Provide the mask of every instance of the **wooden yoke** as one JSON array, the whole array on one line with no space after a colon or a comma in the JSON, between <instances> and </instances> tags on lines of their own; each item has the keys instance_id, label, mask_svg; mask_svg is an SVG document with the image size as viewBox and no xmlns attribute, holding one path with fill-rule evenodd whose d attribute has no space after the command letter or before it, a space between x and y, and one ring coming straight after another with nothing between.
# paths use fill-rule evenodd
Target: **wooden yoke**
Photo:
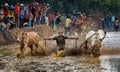
<instances>
[{"instance_id":1,"label":"wooden yoke","mask_svg":"<svg viewBox=\"0 0 120 72\"><path fill-rule=\"evenodd\" d=\"M77 43L78 37L70 37L67 39L75 39L76 40L75 44L75 48L77 48Z\"/></svg>"},{"instance_id":2,"label":"wooden yoke","mask_svg":"<svg viewBox=\"0 0 120 72\"><path fill-rule=\"evenodd\" d=\"M76 40L75 44L76 44L75 48L77 48L77 43L78 37L68 37L68 39L75 39ZM47 46L46 42L47 44L47 40L53 40L53 38L44 38L45 42L45 46Z\"/></svg>"},{"instance_id":3,"label":"wooden yoke","mask_svg":"<svg viewBox=\"0 0 120 72\"><path fill-rule=\"evenodd\" d=\"M44 38L45 42L45 46L47 46L47 40L53 40L53 38Z\"/></svg>"}]
</instances>

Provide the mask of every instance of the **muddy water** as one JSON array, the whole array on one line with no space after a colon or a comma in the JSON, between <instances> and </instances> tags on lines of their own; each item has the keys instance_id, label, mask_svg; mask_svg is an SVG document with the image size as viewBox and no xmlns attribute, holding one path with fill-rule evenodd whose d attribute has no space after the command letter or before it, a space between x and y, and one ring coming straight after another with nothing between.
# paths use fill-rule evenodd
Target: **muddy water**
<instances>
[{"instance_id":1,"label":"muddy water","mask_svg":"<svg viewBox=\"0 0 120 72\"><path fill-rule=\"evenodd\" d=\"M101 62L100 63L102 69L103 67L102 72L120 72L120 56L118 55L103 55L105 56L101 56L100 59Z\"/></svg>"},{"instance_id":2,"label":"muddy water","mask_svg":"<svg viewBox=\"0 0 120 72\"><path fill-rule=\"evenodd\" d=\"M101 68L103 68L102 72L120 72L120 32L107 32L106 36L102 43L101 52L102 55L100 57L100 62Z\"/></svg>"},{"instance_id":3,"label":"muddy water","mask_svg":"<svg viewBox=\"0 0 120 72\"><path fill-rule=\"evenodd\" d=\"M71 56L61 57L45 56L26 56L26 57L22 59L18 59L15 55L14 53L13 55L13 51L16 52L16 47L12 46L13 47L7 46L9 47L4 48L1 50L0 51L0 72L101 72L101 69L100 64L98 58L91 58L91 57L86 55L78 56Z\"/></svg>"}]
</instances>

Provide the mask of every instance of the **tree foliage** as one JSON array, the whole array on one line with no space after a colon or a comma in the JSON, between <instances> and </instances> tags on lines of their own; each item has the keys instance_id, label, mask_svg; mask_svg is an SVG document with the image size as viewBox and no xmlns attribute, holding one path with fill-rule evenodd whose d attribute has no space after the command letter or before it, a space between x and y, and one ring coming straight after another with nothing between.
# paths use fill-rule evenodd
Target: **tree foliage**
<instances>
[{"instance_id":1,"label":"tree foliage","mask_svg":"<svg viewBox=\"0 0 120 72\"><path fill-rule=\"evenodd\" d=\"M41 2L49 3L51 7L52 10L57 11L64 13L68 13L73 12L73 11L77 13L79 11L84 12L89 14L92 13L96 13L94 12L98 11L103 14L106 15L111 15L111 14L115 15L119 15L120 14L119 10L120 12L120 0L0 0L0 3L3 4L7 2L10 4L15 4L17 2L27 2L32 3L30 2L36 1L40 3Z\"/></svg>"}]
</instances>

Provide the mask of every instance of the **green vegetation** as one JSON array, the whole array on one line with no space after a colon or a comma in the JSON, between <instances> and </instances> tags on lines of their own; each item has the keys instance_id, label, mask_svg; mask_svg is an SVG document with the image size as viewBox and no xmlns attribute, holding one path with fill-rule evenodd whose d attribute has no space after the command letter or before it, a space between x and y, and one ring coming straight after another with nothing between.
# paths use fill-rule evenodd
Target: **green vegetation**
<instances>
[{"instance_id":1,"label":"green vegetation","mask_svg":"<svg viewBox=\"0 0 120 72\"><path fill-rule=\"evenodd\" d=\"M40 3L41 2L49 3L51 7L51 10L58 11L62 13L69 13L74 11L77 12L79 11L84 12L88 14L89 14L93 13L97 11L103 14L104 15L111 15L111 14L115 15L119 15L120 14L119 10L120 12L120 0L0 0L0 3L5 4L3 3L8 2L10 4L15 4L17 2L27 2L32 3L30 2L36 1Z\"/></svg>"}]
</instances>

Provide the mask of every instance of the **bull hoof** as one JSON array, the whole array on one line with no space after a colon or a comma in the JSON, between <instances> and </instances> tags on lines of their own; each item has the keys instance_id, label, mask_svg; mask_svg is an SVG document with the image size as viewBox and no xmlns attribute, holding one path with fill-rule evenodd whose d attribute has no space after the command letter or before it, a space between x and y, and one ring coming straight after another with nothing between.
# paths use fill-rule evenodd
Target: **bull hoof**
<instances>
[{"instance_id":1,"label":"bull hoof","mask_svg":"<svg viewBox=\"0 0 120 72\"><path fill-rule=\"evenodd\" d=\"M17 56L17 58L21 59L22 57L22 55L20 54L15 55Z\"/></svg>"}]
</instances>

